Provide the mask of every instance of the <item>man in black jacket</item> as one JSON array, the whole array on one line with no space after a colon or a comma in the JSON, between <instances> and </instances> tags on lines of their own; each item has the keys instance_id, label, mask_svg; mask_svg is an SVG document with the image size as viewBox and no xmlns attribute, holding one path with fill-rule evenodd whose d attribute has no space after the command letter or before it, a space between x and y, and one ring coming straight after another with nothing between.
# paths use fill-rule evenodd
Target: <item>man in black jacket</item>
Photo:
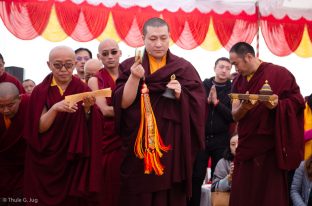
<instances>
[{"instance_id":1,"label":"man in black jacket","mask_svg":"<svg viewBox=\"0 0 312 206\"><path fill-rule=\"evenodd\" d=\"M221 56L215 63L214 71L215 71L216 76L209 79L205 79L203 83L206 91L207 99L207 117L205 125L206 149L198 153L194 166L193 172L192 189L192 197L190 202L190 206L200 206L201 187L206 174L208 161L209 157L211 157L211 179L217 163L223 156L224 151L228 143L230 135L229 129L232 122L233 122L231 112L231 101L228 95L231 91L231 87L230 74L232 66L229 59Z\"/></svg>"}]
</instances>

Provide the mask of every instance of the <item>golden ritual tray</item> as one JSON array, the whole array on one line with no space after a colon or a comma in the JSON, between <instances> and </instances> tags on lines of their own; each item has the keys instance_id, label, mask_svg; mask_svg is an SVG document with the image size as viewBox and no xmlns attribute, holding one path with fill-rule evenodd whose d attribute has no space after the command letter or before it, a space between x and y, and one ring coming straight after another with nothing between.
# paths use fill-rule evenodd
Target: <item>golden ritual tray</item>
<instances>
[{"instance_id":1,"label":"golden ritual tray","mask_svg":"<svg viewBox=\"0 0 312 206\"><path fill-rule=\"evenodd\" d=\"M270 84L269 86L267 79L259 92L261 94L250 94L234 93L230 93L229 96L233 102L233 100L244 100L249 101L253 104L254 104L258 101L269 102L273 105L274 104L274 100L277 98L274 94L273 96L273 92L271 89Z\"/></svg>"},{"instance_id":2,"label":"golden ritual tray","mask_svg":"<svg viewBox=\"0 0 312 206\"><path fill-rule=\"evenodd\" d=\"M233 102L233 100L244 100L249 101L253 104L254 104L258 101L269 102L273 105L273 103L276 98L276 96L270 95L252 94L246 94L234 93L230 93L229 96Z\"/></svg>"}]
</instances>

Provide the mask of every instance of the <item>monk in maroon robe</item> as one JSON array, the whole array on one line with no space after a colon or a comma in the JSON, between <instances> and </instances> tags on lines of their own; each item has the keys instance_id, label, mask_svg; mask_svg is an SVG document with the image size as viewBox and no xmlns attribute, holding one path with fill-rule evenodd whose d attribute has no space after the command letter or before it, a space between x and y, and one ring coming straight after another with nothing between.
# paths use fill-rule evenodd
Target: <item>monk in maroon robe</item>
<instances>
[{"instance_id":1,"label":"monk in maroon robe","mask_svg":"<svg viewBox=\"0 0 312 206\"><path fill-rule=\"evenodd\" d=\"M102 165L102 175L100 199L100 205L107 206L118 206L120 190L120 168L122 157L121 147L122 143L120 136L117 133L115 129L114 112L111 98L97 97L96 99L96 103L102 113L101 118L102 121L98 123L102 126ZM119 73L119 59L121 55L117 42L111 39L107 39L100 43L98 50L98 58L102 61L104 68L100 69L95 76L90 78L87 85L93 90L108 88L115 89L115 82ZM87 62L85 66L87 66Z\"/></svg>"},{"instance_id":2,"label":"monk in maroon robe","mask_svg":"<svg viewBox=\"0 0 312 206\"><path fill-rule=\"evenodd\" d=\"M3 82L10 82L14 84L15 84L18 89L20 93L21 94L25 93L25 91L21 83L21 82L18 81L15 77L11 75L6 72L5 73L5 69L4 67L5 63L3 57L0 52L0 83Z\"/></svg>"},{"instance_id":3,"label":"monk in maroon robe","mask_svg":"<svg viewBox=\"0 0 312 206\"><path fill-rule=\"evenodd\" d=\"M303 158L303 117L304 101L294 77L288 70L280 66L260 61L255 55L253 48L248 44L244 42L239 42L233 46L230 52L230 59L232 63L236 68L240 75L234 80L233 87L233 93L243 93L258 94L267 80L273 92L274 102L258 102L254 105L249 101L241 101L237 100L233 101L232 113L234 120L238 121L238 127L239 143L236 152L231 194L230 203L231 206L273 206L280 205L287 206L289 203L288 197L287 171L297 168L300 162Z\"/></svg>"},{"instance_id":4,"label":"monk in maroon robe","mask_svg":"<svg viewBox=\"0 0 312 206\"><path fill-rule=\"evenodd\" d=\"M23 188L24 164L26 147L26 143L22 133L25 121L27 121L26 116L26 110L28 105L29 95L19 95L19 92L17 88L13 83L7 82L0 83L0 178L0 198L7 198L7 203L13 203L13 199L18 202L18 198L23 199ZM21 201L20 204L17 203L16 205L22 205Z\"/></svg>"},{"instance_id":5,"label":"monk in maroon robe","mask_svg":"<svg viewBox=\"0 0 312 206\"><path fill-rule=\"evenodd\" d=\"M168 49L169 45L169 28L166 22L159 18L152 18L145 23L143 31L145 47L145 53L142 63L140 57L136 60L133 58L128 59L121 64L120 69L122 72L117 82L116 88L113 95L113 102L116 119L116 126L123 140L124 159L121 166L121 176L122 180L121 193L121 201L120 205L139 206L152 206L156 205L167 206L174 205L185 206L187 203L187 197L191 197L192 173L193 163L198 150L204 146L205 93L199 75L193 66L187 61L170 53ZM170 145L169 151L163 152L163 156L159 160L164 167L163 174L154 171L149 174L145 174L145 165L144 160L137 157L134 152L134 147L140 125L142 104L140 100L142 83L143 76L149 92L150 102L159 132L164 145ZM171 98L164 97L163 94L166 88L173 92ZM174 73L176 79L169 80Z\"/></svg>"},{"instance_id":6,"label":"monk in maroon robe","mask_svg":"<svg viewBox=\"0 0 312 206\"><path fill-rule=\"evenodd\" d=\"M71 108L64 98L65 96L83 92L89 91L88 87L79 79L72 76L75 60L75 54L69 47L59 46L50 51L48 66L52 72L33 90L30 101L29 118L28 124L25 125L25 136L29 145L27 149L25 167L25 196L28 201L26 205L55 206L64 206L87 205L87 199L90 192L95 192L98 190L97 183L98 179L94 179L96 172L92 161L95 143L92 135L93 130L90 131L89 124L94 125L94 122L87 122L94 119L89 116L94 114L90 107L95 102L94 98L90 97L81 102L74 104ZM30 200L37 199L37 204Z\"/></svg>"}]
</instances>

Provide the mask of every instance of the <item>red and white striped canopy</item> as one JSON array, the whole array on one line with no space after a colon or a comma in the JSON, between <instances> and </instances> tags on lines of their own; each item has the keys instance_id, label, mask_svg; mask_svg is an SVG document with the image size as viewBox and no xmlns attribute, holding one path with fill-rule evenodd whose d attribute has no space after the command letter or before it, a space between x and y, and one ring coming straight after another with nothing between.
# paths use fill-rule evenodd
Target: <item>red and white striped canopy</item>
<instances>
[{"instance_id":1,"label":"red and white striped canopy","mask_svg":"<svg viewBox=\"0 0 312 206\"><path fill-rule=\"evenodd\" d=\"M0 1L0 16L7 29L18 38L28 40L33 39L40 35L50 41L61 41L69 36L77 41L85 42L95 39L101 40L107 37L113 38L119 41L123 41L130 46L138 47L143 45L141 29L148 18L157 16L166 20L169 24L172 42L185 49L192 49L200 46L208 50L214 51L223 47L229 49L235 42L244 41L251 43L260 29L267 46L274 55L285 56L293 52L302 57L312 57L312 1L306 0L295 0L300 5L294 8L289 0L256 0L146 0L67 0L63 1L49 0L30 0L26 1L14 0Z\"/></svg>"}]
</instances>

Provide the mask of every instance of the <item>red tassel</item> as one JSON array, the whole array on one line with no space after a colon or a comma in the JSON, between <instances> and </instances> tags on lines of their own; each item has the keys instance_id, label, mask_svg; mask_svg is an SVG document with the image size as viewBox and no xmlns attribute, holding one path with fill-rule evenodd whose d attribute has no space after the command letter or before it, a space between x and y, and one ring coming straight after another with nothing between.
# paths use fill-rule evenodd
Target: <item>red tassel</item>
<instances>
[{"instance_id":1,"label":"red tassel","mask_svg":"<svg viewBox=\"0 0 312 206\"><path fill-rule=\"evenodd\" d=\"M144 160L144 174L150 174L153 170L156 175L162 175L164 172L164 166L161 164L160 159L164 153L161 152L166 152L170 150L170 145L165 146L161 137L158 131L157 123L151 106L150 99L148 93L148 89L145 83L142 85L141 96L141 116L140 125L136 139L134 147L134 152L137 157ZM144 129L144 134L142 133Z\"/></svg>"}]
</instances>

